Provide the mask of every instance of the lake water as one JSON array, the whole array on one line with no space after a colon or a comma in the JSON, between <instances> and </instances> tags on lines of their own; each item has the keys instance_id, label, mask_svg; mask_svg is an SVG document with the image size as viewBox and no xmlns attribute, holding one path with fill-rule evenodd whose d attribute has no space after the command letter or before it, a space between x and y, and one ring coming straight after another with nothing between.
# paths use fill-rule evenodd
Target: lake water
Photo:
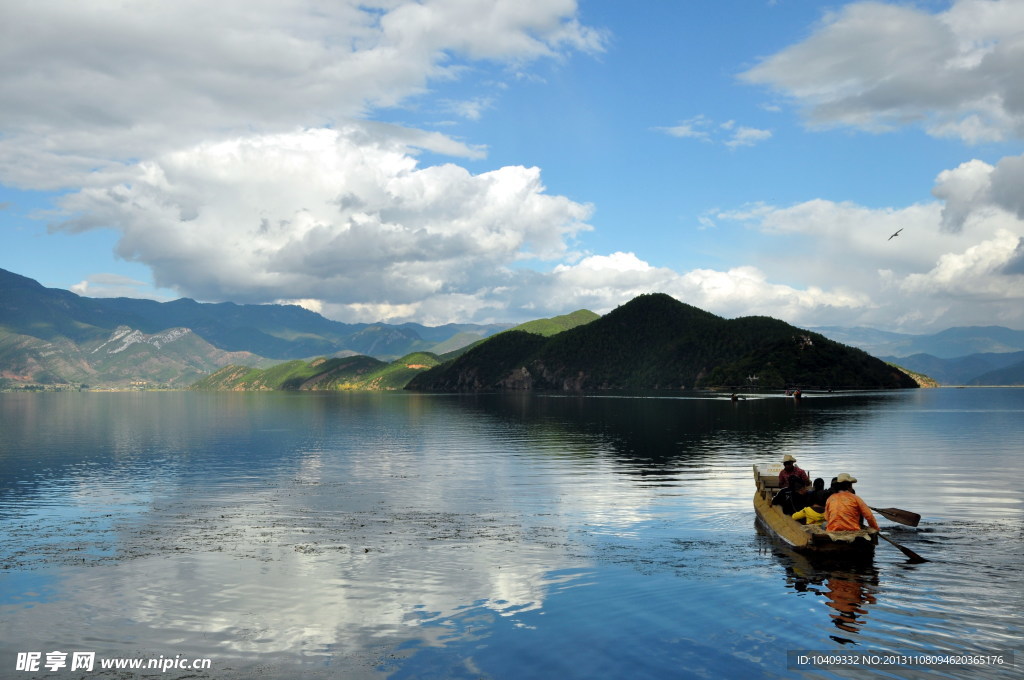
<instances>
[{"instance_id":1,"label":"lake water","mask_svg":"<svg viewBox=\"0 0 1024 680\"><path fill-rule=\"evenodd\" d=\"M936 389L874 394L729 399L674 395L522 395L101 393L0 395L0 678L624 678L1019 677L1024 657L966 667L813 668L794 665L791 652L1019 653L1024 619L1024 503L1024 389ZM881 542L871 563L854 567L815 565L777 546L754 527L752 463L778 461L789 452L814 476L828 478L845 471L859 478L858 493L876 507L900 507L924 516L917 530L879 520L892 537L931 561L913 565L896 549ZM159 663L209 659L209 670L101 671L103 659L157 659ZM70 669L75 651L94 652L94 669ZM49 652L65 653L67 667L45 668ZM21 670L36 652L39 672Z\"/></svg>"}]
</instances>

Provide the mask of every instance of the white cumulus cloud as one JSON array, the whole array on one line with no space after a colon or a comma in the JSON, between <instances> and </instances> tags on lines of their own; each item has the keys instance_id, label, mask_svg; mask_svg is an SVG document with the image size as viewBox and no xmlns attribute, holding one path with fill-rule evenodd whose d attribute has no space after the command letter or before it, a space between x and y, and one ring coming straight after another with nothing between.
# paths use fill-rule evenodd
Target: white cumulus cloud
<instances>
[{"instance_id":1,"label":"white cumulus cloud","mask_svg":"<svg viewBox=\"0 0 1024 680\"><path fill-rule=\"evenodd\" d=\"M338 130L319 129L286 134L245 137L169 153L133 166L128 181L86 188L62 198L60 205L69 217L52 228L73 232L97 228L114 228L121 232L118 255L150 266L157 284L200 299L257 302L281 299L319 300L329 304L405 304L434 295L461 294L504 282L507 266L525 258L556 259L567 253L567 244L587 226L590 207L545 192L538 168L506 167L475 175L454 164L419 167L408 148L392 140L375 139L357 125Z\"/></svg>"},{"instance_id":2,"label":"white cumulus cloud","mask_svg":"<svg viewBox=\"0 0 1024 680\"><path fill-rule=\"evenodd\" d=\"M830 303L834 308L846 307L850 312L834 321L843 325L860 324L912 329L999 323L1018 327L1024 322L1024 269L1021 265L1024 248L1024 214L1016 205L1018 194L1001 189L1019 173L1018 157L1006 158L994 166L975 160L938 175L933 193L945 201L897 208L870 208L850 202L835 202L818 199L784 207L761 204L715 214L715 225L737 225L770 238L757 261L765 279L759 285L782 281L815 300L825 299L811 291L826 290L831 293ZM776 310L786 320L807 319L802 306L764 300L766 310ZM815 310L817 325L826 323L828 309ZM888 237L902 228L899 237Z\"/></svg>"},{"instance_id":3,"label":"white cumulus cloud","mask_svg":"<svg viewBox=\"0 0 1024 680\"><path fill-rule=\"evenodd\" d=\"M941 172L932 194L946 202L943 212L943 226L950 231L961 231L969 218L988 214L994 211L1004 211L1024 220L1024 156L1003 157L995 166L976 159L962 164L956 169Z\"/></svg>"},{"instance_id":4,"label":"white cumulus cloud","mask_svg":"<svg viewBox=\"0 0 1024 680\"><path fill-rule=\"evenodd\" d=\"M810 37L769 57L740 76L748 82L768 85L793 98L806 109L810 122L816 125L844 125L878 131L908 124L922 124L931 135L957 138L973 143L1019 137L1024 133L1024 4L1017 0L957 0L947 10L933 14L913 5L858 1L828 14Z\"/></svg>"},{"instance_id":5,"label":"white cumulus cloud","mask_svg":"<svg viewBox=\"0 0 1024 680\"><path fill-rule=\"evenodd\" d=\"M308 0L180 2L38 0L4 7L0 34L0 184L37 189L66 189L51 229L68 232L110 228L119 233L117 255L151 268L155 285L203 300L291 301L342 320L503 321L547 316L585 307L604 313L643 292L663 292L723 316L765 314L800 324L884 324L895 317L916 324L1024 323L1024 156L1009 156L995 163L973 160L937 175L932 202L881 208L815 198L784 207L761 202L705 214L700 222L734 238L756 237L758 246L720 269L654 265L632 251L579 255L578 237L590 228L592 206L547 192L539 167L506 166L474 173L455 163L425 164L421 149L455 158L484 159L486 147L444 134L368 120L381 109L405 105L440 82L458 79L482 61L501 64L516 78L536 60L602 50L605 36L579 22L576 0ZM1019 137L1024 129L1024 3L1004 0L959 0L937 14L913 5L857 1L827 15L809 38L765 59L742 77L791 95L816 123L879 130L912 123L938 134L973 141ZM697 116L657 132L738 149L771 139L771 130ZM471 121L486 116L495 101L470 92L432 104ZM76 290L95 295L128 290L135 283L99 276L83 281Z\"/></svg>"},{"instance_id":6,"label":"white cumulus cloud","mask_svg":"<svg viewBox=\"0 0 1024 680\"><path fill-rule=\"evenodd\" d=\"M870 300L864 295L841 290L826 290L813 286L802 288L769 281L765 273L752 266L735 267L727 271L700 269L682 272L665 267L655 267L637 257L634 253L617 252L607 256L591 256L573 265L559 265L543 282L543 293L534 297L568 308L586 307L598 312L605 312L643 293L663 292L687 303L726 317L754 315L767 315L797 323L806 323L841 310L846 314L871 305Z\"/></svg>"},{"instance_id":7,"label":"white cumulus cloud","mask_svg":"<svg viewBox=\"0 0 1024 680\"><path fill-rule=\"evenodd\" d=\"M105 170L218 138L333 125L403 101L428 90L432 81L458 78L468 59L486 59L520 64L574 50L599 51L603 35L577 22L575 0L272 0L179 0L157 3L140 0L40 0L5 4L0 25L0 157L0 182L25 188L67 188L89 183L92 171Z\"/></svg>"}]
</instances>

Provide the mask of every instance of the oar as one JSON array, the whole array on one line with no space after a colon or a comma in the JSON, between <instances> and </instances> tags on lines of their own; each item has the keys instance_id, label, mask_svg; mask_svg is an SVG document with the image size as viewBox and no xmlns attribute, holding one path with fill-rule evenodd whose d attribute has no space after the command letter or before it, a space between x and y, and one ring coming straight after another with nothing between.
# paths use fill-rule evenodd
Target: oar
<instances>
[{"instance_id":1,"label":"oar","mask_svg":"<svg viewBox=\"0 0 1024 680\"><path fill-rule=\"evenodd\" d=\"M913 551L906 547L897 543L886 535L880 532L877 535L881 537L904 553L912 562L919 563L929 562L928 560L922 557Z\"/></svg>"},{"instance_id":2,"label":"oar","mask_svg":"<svg viewBox=\"0 0 1024 680\"><path fill-rule=\"evenodd\" d=\"M870 508L891 521L913 527L917 527L921 518L919 514L896 508Z\"/></svg>"}]
</instances>

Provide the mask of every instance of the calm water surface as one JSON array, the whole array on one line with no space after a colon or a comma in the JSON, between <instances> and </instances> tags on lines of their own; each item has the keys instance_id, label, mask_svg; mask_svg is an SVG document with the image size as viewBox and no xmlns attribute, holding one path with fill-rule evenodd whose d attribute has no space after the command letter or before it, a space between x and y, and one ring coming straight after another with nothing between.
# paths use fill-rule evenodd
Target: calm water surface
<instances>
[{"instance_id":1,"label":"calm water surface","mask_svg":"<svg viewBox=\"0 0 1024 680\"><path fill-rule=\"evenodd\" d=\"M1021 481L1024 477L1024 389L938 389L884 394L812 395L804 400L618 396L160 393L0 394L0 677L323 678L557 678L1020 677L1024 587ZM884 542L870 564L848 567L813 564L776 546L755 529L751 465L779 460L789 452L815 477L851 472L869 505L909 509L924 516L917 530L881 522L895 539L932 561L914 566ZM955 653L1016 650L1017 667L819 669L788 667L787 650ZM18 652L95 651L95 670L17 671ZM100 671L99 659L210 658L210 670Z\"/></svg>"}]
</instances>

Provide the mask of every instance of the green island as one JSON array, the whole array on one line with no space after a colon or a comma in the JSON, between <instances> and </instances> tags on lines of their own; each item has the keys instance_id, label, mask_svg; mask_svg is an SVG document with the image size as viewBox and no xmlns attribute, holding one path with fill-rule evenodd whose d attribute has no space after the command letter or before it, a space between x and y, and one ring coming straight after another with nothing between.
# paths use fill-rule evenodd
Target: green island
<instances>
[{"instance_id":1,"label":"green island","mask_svg":"<svg viewBox=\"0 0 1024 680\"><path fill-rule=\"evenodd\" d=\"M908 374L864 352L769 317L746 317L728 320L686 304L664 294L643 294L591 323L545 337L516 330L497 335L460 356L425 371L411 379L407 389L456 392L509 389L577 391L596 390L699 389L727 388L882 389L918 387L918 383Z\"/></svg>"}]
</instances>

